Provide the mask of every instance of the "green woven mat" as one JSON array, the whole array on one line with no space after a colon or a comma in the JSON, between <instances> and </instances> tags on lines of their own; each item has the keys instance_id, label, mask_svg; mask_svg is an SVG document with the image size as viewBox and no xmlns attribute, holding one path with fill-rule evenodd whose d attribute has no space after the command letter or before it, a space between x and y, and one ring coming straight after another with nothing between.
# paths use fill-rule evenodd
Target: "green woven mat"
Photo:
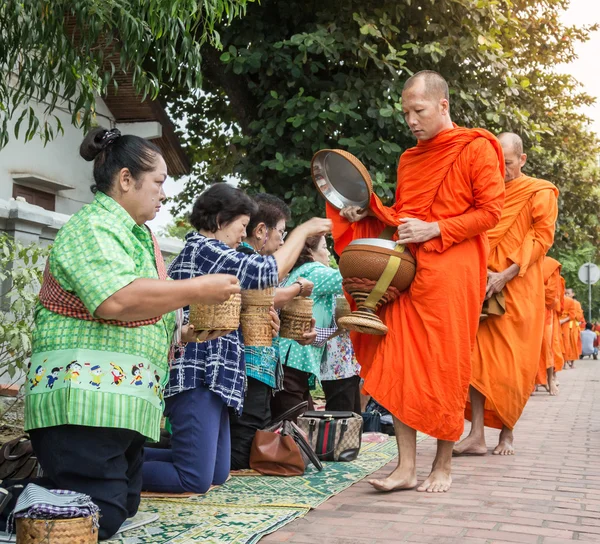
<instances>
[{"instance_id":1,"label":"green woven mat","mask_svg":"<svg viewBox=\"0 0 600 544\"><path fill-rule=\"evenodd\" d=\"M119 538L108 541L113 544L165 544L220 543L253 544L263 536L304 515L311 509L382 467L397 455L395 440L391 439L382 443L364 443L359 458L352 463L324 463L323 471L308 469L304 476L287 478L259 476L246 476L234 477L223 485L202 496L179 498L143 499L140 511L159 513L160 520L136 530L128 531Z\"/></svg>"}]
</instances>

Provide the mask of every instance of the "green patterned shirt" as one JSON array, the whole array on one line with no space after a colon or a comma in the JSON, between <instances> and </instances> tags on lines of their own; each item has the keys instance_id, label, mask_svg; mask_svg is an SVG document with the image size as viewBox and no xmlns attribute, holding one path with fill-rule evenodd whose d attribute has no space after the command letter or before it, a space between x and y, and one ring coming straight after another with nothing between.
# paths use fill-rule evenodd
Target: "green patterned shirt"
<instances>
[{"instance_id":1,"label":"green patterned shirt","mask_svg":"<svg viewBox=\"0 0 600 544\"><path fill-rule=\"evenodd\" d=\"M128 429L137 431L153 440L159 440L163 401L163 385L168 376L168 354L175 323L175 313L165 314L157 324L132 328L109 325L66 317L50 311L37 303L31 363L26 382L25 430L68 424ZM109 196L98 191L93 202L85 206L66 223L58 233L49 257L50 271L63 289L76 293L91 314L109 297L138 278L158 278L151 234L145 226L138 226L128 212Z\"/></svg>"},{"instance_id":2,"label":"green patterned shirt","mask_svg":"<svg viewBox=\"0 0 600 544\"><path fill-rule=\"evenodd\" d=\"M293 269L285 282L285 286L288 286L301 277L313 282L314 286L310 297L313 301L313 316L316 322L316 327L321 328L330 327L332 320L335 297L342 294L342 277L339 270L331 268L319 262L308 262L297 268ZM284 365L310 374L309 381L311 387L320 377L321 362L325 351L325 346L318 347L313 345L304 346L291 339L280 338L280 358Z\"/></svg>"}]
</instances>

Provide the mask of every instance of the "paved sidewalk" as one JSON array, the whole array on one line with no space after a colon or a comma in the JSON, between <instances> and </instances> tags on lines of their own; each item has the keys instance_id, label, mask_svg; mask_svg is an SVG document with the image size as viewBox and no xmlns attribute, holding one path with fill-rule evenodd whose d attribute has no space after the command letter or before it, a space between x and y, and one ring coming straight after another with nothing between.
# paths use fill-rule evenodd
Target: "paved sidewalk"
<instances>
[{"instance_id":1,"label":"paved sidewalk","mask_svg":"<svg viewBox=\"0 0 600 544\"><path fill-rule=\"evenodd\" d=\"M384 494L378 493L364 480L329 500L305 517L264 538L261 543L282 542L320 544L354 544L404 542L444 544L490 544L495 543L562 544L573 541L600 542L600 361L587 360L576 363L576 369L559 373L561 395L555 398L542 391L532 396L515 431L516 456L512 457L493 456L454 458L453 488L447 494L437 495L409 491ZM428 439L418 445L418 469L420 482L426 477L434 455L435 440ZM496 445L498 431L489 431L486 439L490 450ZM375 474L380 477L390 473L395 462Z\"/></svg>"}]
</instances>

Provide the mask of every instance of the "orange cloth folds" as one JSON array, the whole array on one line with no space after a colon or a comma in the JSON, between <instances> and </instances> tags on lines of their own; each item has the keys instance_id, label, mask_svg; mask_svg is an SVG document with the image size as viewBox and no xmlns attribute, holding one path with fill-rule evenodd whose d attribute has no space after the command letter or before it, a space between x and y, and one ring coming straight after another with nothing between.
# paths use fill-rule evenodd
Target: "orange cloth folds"
<instances>
[{"instance_id":1,"label":"orange cloth folds","mask_svg":"<svg viewBox=\"0 0 600 544\"><path fill-rule=\"evenodd\" d=\"M401 218L411 217L440 224L441 237L409 247L417 261L416 276L408 291L380 310L379 315L390 330L384 337L353 333L352 338L358 360L361 364L365 390L406 425L440 439L454 441L459 440L464 424L463 412L470 378L470 358L486 286L486 262L488 247L485 231L494 226L500 218L504 195L502 150L496 138L486 131L465 129L455 126L405 152L400 159L395 205L386 208L374 195L370 207L375 216L351 225L330 206L327 214L334 222L335 249L339 254L351 240L363 237L377 237L386 225L398 225Z\"/></svg>"},{"instance_id":2,"label":"orange cloth folds","mask_svg":"<svg viewBox=\"0 0 600 544\"><path fill-rule=\"evenodd\" d=\"M577 360L582 352L582 345L580 332L585 329L585 319L582 307L580 302L576 299L574 299L575 311L575 322L573 326L572 332L577 349Z\"/></svg>"},{"instance_id":3,"label":"orange cloth folds","mask_svg":"<svg viewBox=\"0 0 600 544\"><path fill-rule=\"evenodd\" d=\"M561 292L562 288L560 275L561 269L561 264L553 258L546 256L543 261L543 270L545 301L545 322L544 333L540 358L540 362L536 379L536 384L547 385L547 369L552 367L556 371L562 370L564 361L562 351L562 346L560 322L561 306Z\"/></svg>"},{"instance_id":4,"label":"orange cloth folds","mask_svg":"<svg viewBox=\"0 0 600 544\"><path fill-rule=\"evenodd\" d=\"M504 290L506 298L506 313L502 316L490 318L482 322L479 328L472 360L472 373L471 384L486 397L484 420L486 426L500 428L504 425L511 430L518 420L534 386L540 355L546 319L543 268L543 257L552 244L557 213L557 202L558 190L551 183L523 175L506 184L506 200L501 220L495 228L488 232L491 249L487 267L494 272L502 272L515 262L520 268L519 275L508 282ZM466 410L466 419L471 419L470 402Z\"/></svg>"},{"instance_id":5,"label":"orange cloth folds","mask_svg":"<svg viewBox=\"0 0 600 544\"><path fill-rule=\"evenodd\" d=\"M577 321L578 311L574 299L565 295L564 298L564 307L560 320L568 318L570 320L561 325L563 339L564 353L564 357L565 361L573 361L578 359L581 352L579 347L580 337L580 332L578 320Z\"/></svg>"}]
</instances>

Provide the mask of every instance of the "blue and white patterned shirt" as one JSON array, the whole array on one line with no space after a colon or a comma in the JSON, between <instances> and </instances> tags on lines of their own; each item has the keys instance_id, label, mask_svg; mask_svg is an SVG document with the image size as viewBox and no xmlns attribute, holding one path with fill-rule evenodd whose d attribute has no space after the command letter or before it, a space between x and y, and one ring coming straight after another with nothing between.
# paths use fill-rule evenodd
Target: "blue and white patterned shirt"
<instances>
[{"instance_id":1,"label":"blue and white patterned shirt","mask_svg":"<svg viewBox=\"0 0 600 544\"><path fill-rule=\"evenodd\" d=\"M190 389L203 386L208 388L215 393L229 406L241 412L243 404L245 380L245 370L244 347L241 337L241 329L212 341L201 343L188 343L183 354L172 362L169 382L165 390L165 397L169 397ZM187 279L207 274L225 273L235 275L239 280L242 289L262 289L276 286L278 282L278 266L273 256L249 255L238 252L218 240L206 237L195 231L186 236L186 246L169 267L169 276L174 279Z\"/></svg>"}]
</instances>

